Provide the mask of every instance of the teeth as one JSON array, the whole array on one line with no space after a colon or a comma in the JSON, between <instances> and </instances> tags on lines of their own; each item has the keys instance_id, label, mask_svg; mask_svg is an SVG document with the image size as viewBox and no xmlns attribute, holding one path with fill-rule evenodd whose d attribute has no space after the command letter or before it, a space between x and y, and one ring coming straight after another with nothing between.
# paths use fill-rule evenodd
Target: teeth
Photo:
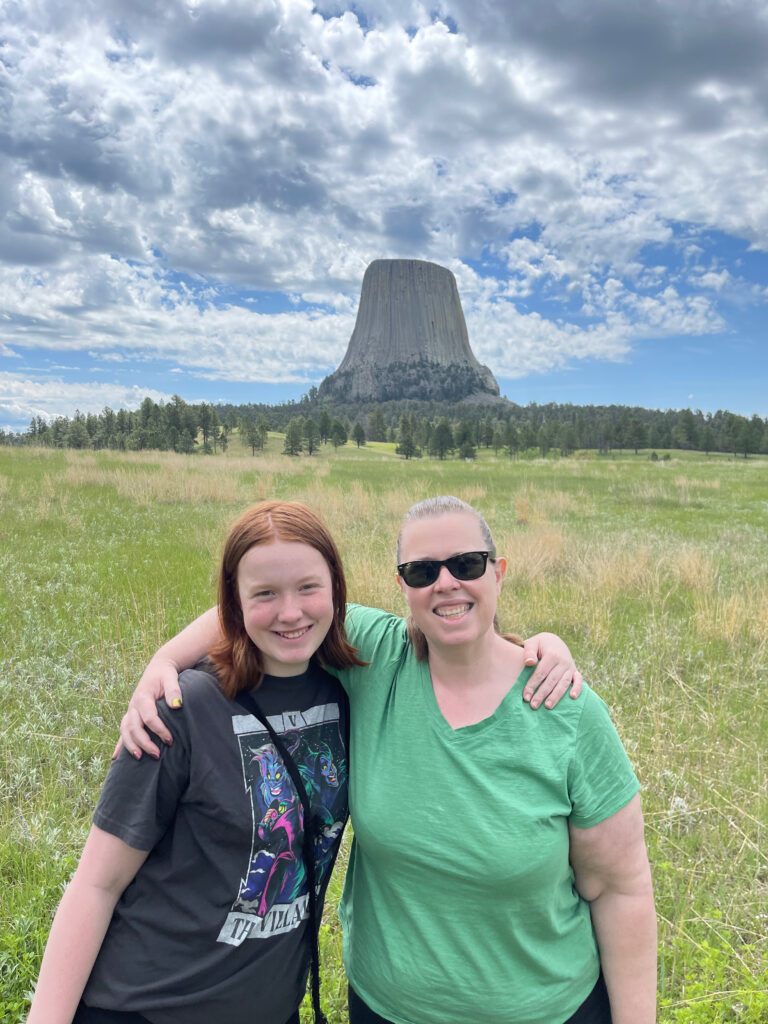
<instances>
[{"instance_id":1,"label":"teeth","mask_svg":"<svg viewBox=\"0 0 768 1024\"><path fill-rule=\"evenodd\" d=\"M286 639L296 639L303 635L307 630L308 626L307 628L292 632L279 632L278 635Z\"/></svg>"},{"instance_id":2,"label":"teeth","mask_svg":"<svg viewBox=\"0 0 768 1024\"><path fill-rule=\"evenodd\" d=\"M449 618L453 618L461 616L469 610L470 606L468 603L464 605L448 608L436 609L435 612L439 617Z\"/></svg>"}]
</instances>

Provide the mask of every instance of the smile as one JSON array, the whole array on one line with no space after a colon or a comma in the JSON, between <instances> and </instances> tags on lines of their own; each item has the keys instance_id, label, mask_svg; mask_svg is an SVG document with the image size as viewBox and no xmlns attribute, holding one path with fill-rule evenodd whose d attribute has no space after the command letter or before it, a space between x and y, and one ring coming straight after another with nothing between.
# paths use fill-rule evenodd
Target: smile
<instances>
[{"instance_id":1,"label":"smile","mask_svg":"<svg viewBox=\"0 0 768 1024\"><path fill-rule=\"evenodd\" d=\"M290 640L298 639L307 633L311 627L307 626L299 630L288 632L274 631L276 635L283 639Z\"/></svg>"},{"instance_id":2,"label":"smile","mask_svg":"<svg viewBox=\"0 0 768 1024\"><path fill-rule=\"evenodd\" d=\"M434 613L439 617L448 619L461 617L471 609L471 604L466 603L461 605L456 605L448 607L443 607L434 609Z\"/></svg>"}]
</instances>

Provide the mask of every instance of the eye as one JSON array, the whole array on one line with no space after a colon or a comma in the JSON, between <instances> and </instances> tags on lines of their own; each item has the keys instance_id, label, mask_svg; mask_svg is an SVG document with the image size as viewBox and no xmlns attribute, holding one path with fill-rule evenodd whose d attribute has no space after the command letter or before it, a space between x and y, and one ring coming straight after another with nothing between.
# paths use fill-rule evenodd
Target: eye
<instances>
[{"instance_id":1,"label":"eye","mask_svg":"<svg viewBox=\"0 0 768 1024\"><path fill-rule=\"evenodd\" d=\"M300 589L305 591L310 590L314 590L319 588L320 584L316 582L305 583L305 584L301 585Z\"/></svg>"}]
</instances>

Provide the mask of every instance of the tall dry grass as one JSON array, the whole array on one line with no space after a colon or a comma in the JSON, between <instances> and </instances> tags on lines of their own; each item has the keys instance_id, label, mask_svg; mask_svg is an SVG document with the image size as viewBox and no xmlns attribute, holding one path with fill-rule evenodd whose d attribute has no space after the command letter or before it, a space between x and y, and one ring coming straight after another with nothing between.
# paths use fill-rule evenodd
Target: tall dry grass
<instances>
[{"instance_id":1,"label":"tall dry grass","mask_svg":"<svg viewBox=\"0 0 768 1024\"><path fill-rule=\"evenodd\" d=\"M475 464L384 459L379 452L340 452L310 460L264 455L204 459L157 453L0 452L0 534L0 697L5 728L0 737L0 858L0 1018L18 1024L60 887L71 873L124 705L144 661L161 641L213 601L217 558L227 524L247 504L271 496L303 500L321 512L340 542L352 599L402 613L404 603L394 580L395 541L402 513L415 501L438 493L455 493L484 511L509 566L499 609L503 628L527 634L549 628L568 639L586 676L606 699L641 780L660 924L662 1024L707 1024L726 1020L762 1024L768 1020L768 773L764 749L768 727L768 549L765 469L755 461L537 460L486 459ZM337 926L330 905L322 938L331 1024L345 1021Z\"/></svg>"}]
</instances>

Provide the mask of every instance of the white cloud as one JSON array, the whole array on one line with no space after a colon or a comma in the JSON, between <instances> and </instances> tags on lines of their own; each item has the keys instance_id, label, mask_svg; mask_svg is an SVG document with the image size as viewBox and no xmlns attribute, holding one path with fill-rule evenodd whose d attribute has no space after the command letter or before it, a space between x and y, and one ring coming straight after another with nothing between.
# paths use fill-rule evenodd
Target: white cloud
<instances>
[{"instance_id":1,"label":"white cloud","mask_svg":"<svg viewBox=\"0 0 768 1024\"><path fill-rule=\"evenodd\" d=\"M9 343L19 349L34 348L81 352L119 362L125 358L124 350L129 349L134 359L177 360L191 370L211 379L276 381L304 381L331 371L342 357L354 323L348 304L343 312L327 314L314 310L264 315L244 306L195 302L185 288L140 268L104 256L88 261L85 273L73 266L66 274L56 275L46 270L19 273L0 288L0 299L6 311L5 333Z\"/></svg>"},{"instance_id":2,"label":"white cloud","mask_svg":"<svg viewBox=\"0 0 768 1024\"><path fill-rule=\"evenodd\" d=\"M605 0L506 5L460 1L361 0L353 12L334 0L199 0L151 6L121 0L87 1L65 11L51 0L8 5L3 40L4 154L0 159L0 357L35 348L96 353L103 360L169 360L210 378L306 382L334 367L347 345L363 268L376 257L409 256L435 260L455 270L477 348L500 376L527 366L543 372L577 358L623 358L636 338L675 331L695 335L728 327L720 301L763 302L763 286L710 259L708 233L724 232L764 249L768 235L768 190L765 179L768 18L757 0L612 4ZM239 289L279 291L313 308L267 315ZM487 280L472 267L491 260Z\"/></svg>"},{"instance_id":3,"label":"white cloud","mask_svg":"<svg viewBox=\"0 0 768 1024\"><path fill-rule=\"evenodd\" d=\"M156 402L167 401L173 396L153 389L135 386L129 387L113 383L68 382L61 378L47 375L38 378L0 371L0 417L6 417L14 422L27 421L39 416L47 420L60 416L71 416L76 408L85 413L100 413L106 405L116 410L122 408L135 410L147 396Z\"/></svg>"},{"instance_id":4,"label":"white cloud","mask_svg":"<svg viewBox=\"0 0 768 1024\"><path fill-rule=\"evenodd\" d=\"M507 378L520 378L533 373L541 373L554 369L562 369L581 359L594 358L619 361L629 353L631 333L625 321L619 318L610 318L606 323L586 328L580 328L573 324L552 322L535 313L521 314L512 303L499 303L483 314L475 313L468 316L468 327L475 352L480 361L490 366L497 376Z\"/></svg>"},{"instance_id":5,"label":"white cloud","mask_svg":"<svg viewBox=\"0 0 768 1024\"><path fill-rule=\"evenodd\" d=\"M705 289L711 289L718 292L731 282L732 278L730 272L724 268L720 272L710 271L700 274L698 278L694 278L692 282Z\"/></svg>"}]
</instances>

